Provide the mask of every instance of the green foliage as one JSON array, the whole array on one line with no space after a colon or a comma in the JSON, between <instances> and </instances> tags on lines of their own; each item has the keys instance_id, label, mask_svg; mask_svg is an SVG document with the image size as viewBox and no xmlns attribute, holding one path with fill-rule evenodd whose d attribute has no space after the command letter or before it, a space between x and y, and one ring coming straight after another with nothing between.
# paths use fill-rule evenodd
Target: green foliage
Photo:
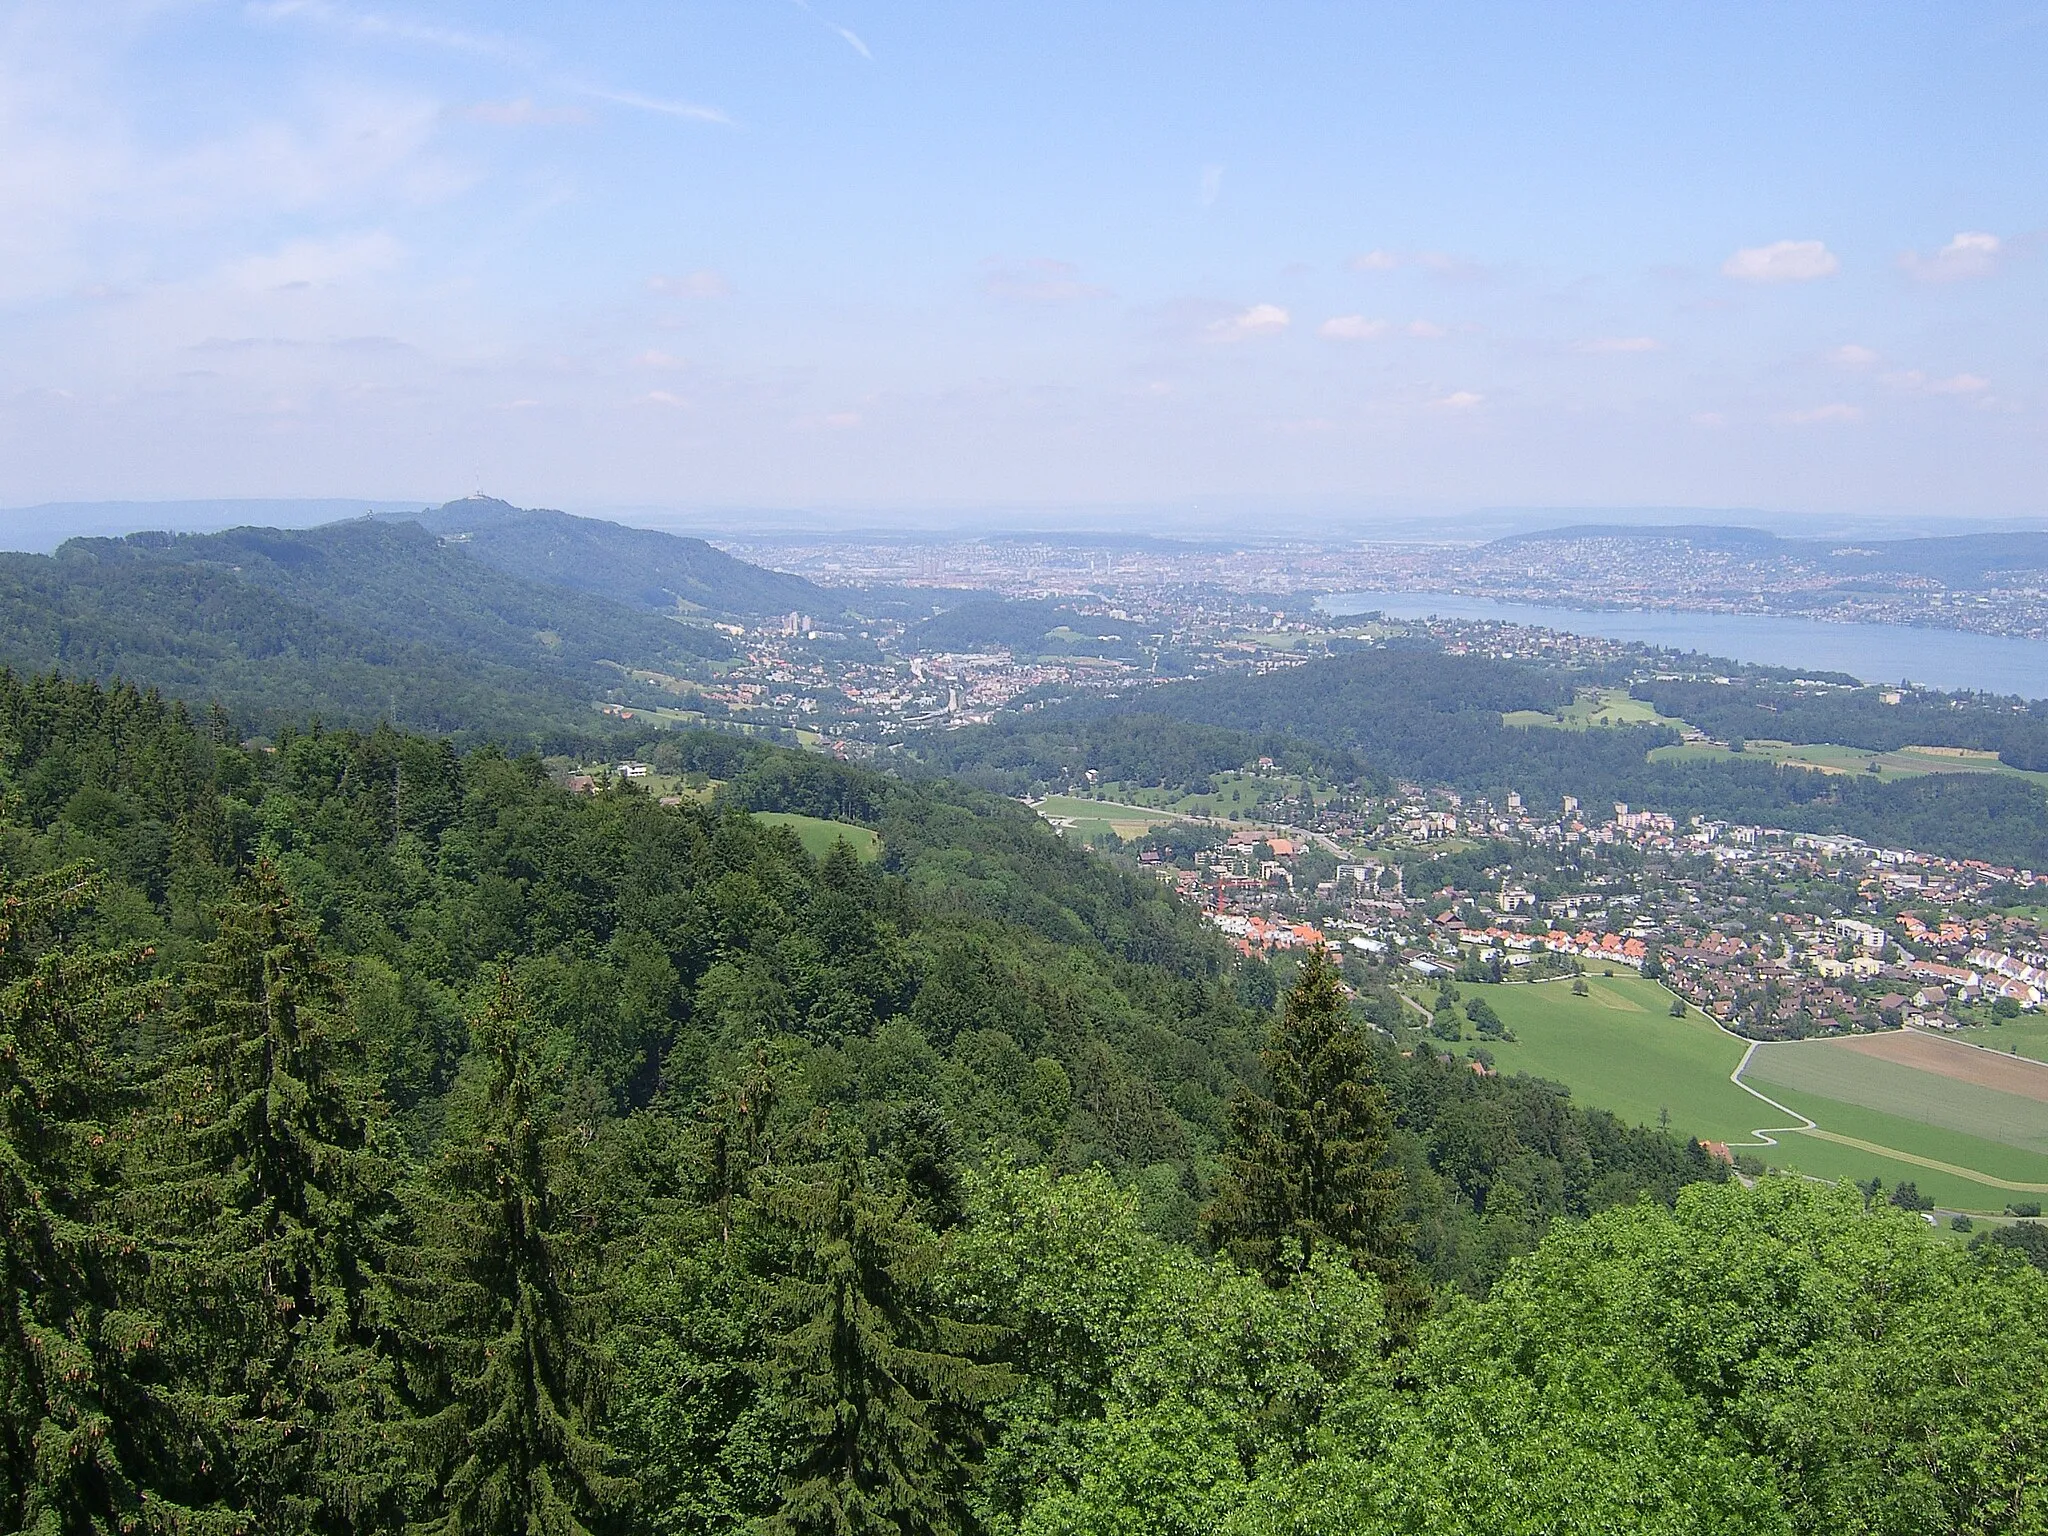
<instances>
[{"instance_id":1,"label":"green foliage","mask_svg":"<svg viewBox=\"0 0 2048 1536\"><path fill-rule=\"evenodd\" d=\"M936 1241L911 1215L908 1190L878 1188L856 1152L843 1148L832 1162L806 1176L778 1176L761 1195L763 1211L788 1234L789 1258L766 1298L768 1356L762 1370L773 1394L772 1411L787 1425L795 1447L778 1512L762 1526L766 1532L863 1536L869 1532L934 1533L957 1530L970 1462L982 1439L980 1412L1010 1386L1005 1368L981 1362L1000 1338L1000 1329L949 1317L930 1289L941 1255Z\"/></svg>"},{"instance_id":2,"label":"green foliage","mask_svg":"<svg viewBox=\"0 0 2048 1536\"><path fill-rule=\"evenodd\" d=\"M1768 1179L1745 1191L1697 1145L1578 1106L1558 1086L1375 1038L1353 1020L1413 1012L1372 982L1353 1007L1320 959L1300 968L1274 1021L1271 970L1238 965L1173 902L1062 844L1021 809L941 783L910 785L726 738L673 737L662 746L726 784L720 804L662 808L630 788L571 798L530 761L382 731L284 730L266 751L135 690L0 679L0 1525L60 1533L397 1530L709 1536L738 1529L1041 1532L2040 1530L2045 1425L2031 1366L2048 1341L2037 1222L2002 1226L1966 1251L1880 1198ZM882 858L813 857L754 808L851 821L882 833ZM1439 1012L1485 1032L1492 998L1446 990ZM1204 1255L1196 1213L1210 1192L1224 1255Z\"/></svg>"},{"instance_id":3,"label":"green foliage","mask_svg":"<svg viewBox=\"0 0 2048 1536\"><path fill-rule=\"evenodd\" d=\"M600 1296L592 1282L595 1266L561 1201L561 1142L551 1123L521 1001L507 974L475 1031L484 1072L473 1132L453 1143L417 1199L423 1246L405 1288L420 1346L416 1363L429 1401L443 1406L423 1423L423 1438L436 1460L442 1510L421 1526L448 1536L585 1536L604 1510L623 1502L631 1483L614 1473L615 1454L598 1436L605 1361L592 1344Z\"/></svg>"},{"instance_id":4,"label":"green foliage","mask_svg":"<svg viewBox=\"0 0 2048 1536\"><path fill-rule=\"evenodd\" d=\"M389 1306L378 1272L395 1214L395 1166L376 1148L377 1115L338 988L269 865L261 865L219 917L217 934L184 990L184 1034L153 1093L163 1141L151 1179L153 1205L165 1213L156 1288L171 1327L165 1349L212 1409L223 1445L217 1484L264 1532L385 1530L403 1506L406 1477L394 1365L383 1345Z\"/></svg>"},{"instance_id":5,"label":"green foliage","mask_svg":"<svg viewBox=\"0 0 2048 1536\"><path fill-rule=\"evenodd\" d=\"M1244 1267L1277 1285L1312 1265L1319 1254L1344 1259L1388 1281L1406 1269L1403 1236L1398 1223L1402 1176L1388 1163L1393 1119L1385 1091L1374 1078L1365 1042L1350 1019L1339 974L1318 951L1310 952L1286 998L1262 1059L1267 1093L1244 1092L1232 1105L1229 1167L1208 1224L1216 1242Z\"/></svg>"},{"instance_id":6,"label":"green foliage","mask_svg":"<svg viewBox=\"0 0 2048 1536\"><path fill-rule=\"evenodd\" d=\"M0 1266L0 1520L9 1530L101 1534L189 1521L201 1530L211 1523L182 1507L185 1437L160 1389L161 1322L135 1305L134 1253L119 1217L123 1149L119 1129L131 1105L113 1075L110 1053L127 1023L152 1001L139 973L143 955L93 949L74 938L97 894L96 881L74 868L8 883L0 893Z\"/></svg>"}]
</instances>

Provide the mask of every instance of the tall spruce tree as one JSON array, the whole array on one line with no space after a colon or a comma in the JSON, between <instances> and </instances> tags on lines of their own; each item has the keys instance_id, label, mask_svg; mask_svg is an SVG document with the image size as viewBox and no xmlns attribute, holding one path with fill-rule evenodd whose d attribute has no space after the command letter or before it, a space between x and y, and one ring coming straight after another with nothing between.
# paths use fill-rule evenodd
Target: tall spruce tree
<instances>
[{"instance_id":1,"label":"tall spruce tree","mask_svg":"<svg viewBox=\"0 0 2048 1536\"><path fill-rule=\"evenodd\" d=\"M1280 1285L1319 1254L1336 1250L1385 1282L1404 1284L1408 1267L1404 1233L1399 1220L1401 1181L1398 1170L1384 1166L1394 1123L1385 1090L1374 1078L1367 1044L1352 1022L1337 971L1320 952L1311 951L1289 991L1261 1058L1269 1094L1243 1091L1232 1104L1227 1172L1206 1220L1213 1240L1241 1265Z\"/></svg>"},{"instance_id":2,"label":"tall spruce tree","mask_svg":"<svg viewBox=\"0 0 2048 1536\"><path fill-rule=\"evenodd\" d=\"M342 997L272 868L262 864L218 915L218 933L185 989L184 1038L159 1085L158 1118L164 1127L165 1161L154 1182L174 1232L159 1263L163 1309L179 1322L175 1344L191 1387L219 1405L227 1455L217 1475L221 1493L265 1532L343 1533L386 1528L400 1516L408 1478L386 1290L378 1273L396 1213L393 1164L378 1148L380 1117Z\"/></svg>"},{"instance_id":3,"label":"tall spruce tree","mask_svg":"<svg viewBox=\"0 0 2048 1536\"><path fill-rule=\"evenodd\" d=\"M100 883L81 869L68 869L0 886L0 1481L0 1528L62 1536L176 1526L199 1531L224 1525L185 1504L183 1465L196 1436L181 1431L160 1391L162 1324L139 1307L140 1263L137 1244L122 1222L123 1125L134 1106L109 1067L119 1033L157 1000L142 978L146 954L96 951L68 940L66 930L91 908Z\"/></svg>"},{"instance_id":4,"label":"tall spruce tree","mask_svg":"<svg viewBox=\"0 0 2048 1536\"><path fill-rule=\"evenodd\" d=\"M910 1216L907 1189L877 1190L858 1156L849 1149L813 1179L783 1177L765 1190L762 1206L792 1240L790 1266L773 1287L768 1305L772 1352L762 1372L801 1448L785 1475L782 1506L763 1527L774 1536L919 1536L960 1531L966 1523L962 1494L971 1458L981 1445L981 1410L1011 1384L1007 1368L981 1361L1000 1340L1001 1330L944 1316L930 1283L942 1256L938 1241Z\"/></svg>"},{"instance_id":5,"label":"tall spruce tree","mask_svg":"<svg viewBox=\"0 0 2048 1536\"><path fill-rule=\"evenodd\" d=\"M552 1129L519 995L508 973L501 975L493 1002L476 1024L474 1046L489 1071L479 1123L473 1135L457 1135L420 1200L421 1264L408 1280L428 1386L445 1404L429 1423L427 1441L443 1469L439 1507L418 1529L450 1536L580 1536L631 1493L632 1482L611 1472L616 1454L597 1436L604 1372L593 1338L597 1295L588 1280L596 1265L565 1218L558 1189L561 1142Z\"/></svg>"}]
</instances>

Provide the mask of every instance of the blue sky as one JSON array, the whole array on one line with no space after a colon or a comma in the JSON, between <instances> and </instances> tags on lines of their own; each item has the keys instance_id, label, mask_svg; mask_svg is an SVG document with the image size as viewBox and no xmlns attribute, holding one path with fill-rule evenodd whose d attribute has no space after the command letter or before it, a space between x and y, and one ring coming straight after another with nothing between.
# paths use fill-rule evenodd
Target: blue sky
<instances>
[{"instance_id":1,"label":"blue sky","mask_svg":"<svg viewBox=\"0 0 2048 1536\"><path fill-rule=\"evenodd\" d=\"M1751 506L1799 511L2036 516L2047 512L2048 8L2040 5L883 4L873 0L540 4L0 0L0 504L109 497L497 494L554 505L897 510L1200 507L1314 522L1495 504Z\"/></svg>"}]
</instances>

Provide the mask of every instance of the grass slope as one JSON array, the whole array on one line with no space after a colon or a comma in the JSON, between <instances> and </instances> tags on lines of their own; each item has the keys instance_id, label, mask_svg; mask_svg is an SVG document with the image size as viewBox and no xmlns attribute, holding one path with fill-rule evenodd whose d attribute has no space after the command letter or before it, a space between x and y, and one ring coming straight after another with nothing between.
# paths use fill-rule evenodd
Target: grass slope
<instances>
[{"instance_id":1,"label":"grass slope","mask_svg":"<svg viewBox=\"0 0 2048 1536\"><path fill-rule=\"evenodd\" d=\"M1957 1039L2001 1053L2012 1053L2038 1061L2048 1062L2048 1017L2027 1016L1996 1025L1958 1030Z\"/></svg>"},{"instance_id":2,"label":"grass slope","mask_svg":"<svg viewBox=\"0 0 2048 1536\"><path fill-rule=\"evenodd\" d=\"M874 830L851 823L786 812L755 812L755 818L760 821L793 828L807 853L822 859L838 841L845 840L863 861L874 860L880 853L880 838Z\"/></svg>"},{"instance_id":3,"label":"grass slope","mask_svg":"<svg viewBox=\"0 0 2048 1536\"><path fill-rule=\"evenodd\" d=\"M1794 1121L1729 1080L1749 1046L1696 1013L1683 1020L1668 1017L1671 994L1658 984L1631 977L1587 978L1588 997L1574 997L1568 981L1464 987L1464 996L1483 996L1518 1039L1490 1045L1498 1071L1526 1073L1566 1084L1580 1103L1610 1110L1631 1123L1656 1125L1667 1108L1673 1133L1743 1145L1762 1127L1789 1127ZM1758 1090L1818 1123L1821 1129L1871 1145L1865 1148L1784 1129L1773 1130L1778 1146L1753 1149L1770 1164L1824 1180L1882 1178L1888 1187L1908 1179L1945 1207L1991 1213L2028 1194L1969 1176L1971 1171L2019 1183L2048 1179L2048 1157L1947 1127L1761 1081ZM1967 1086L1923 1074L1933 1094Z\"/></svg>"},{"instance_id":4,"label":"grass slope","mask_svg":"<svg viewBox=\"0 0 2048 1536\"><path fill-rule=\"evenodd\" d=\"M2048 1103L1939 1075L1844 1048L1834 1041L1810 1041L1759 1046L1744 1073L1744 1080L1791 1103L1781 1089L1960 1134L2048 1158ZM1840 1129L1834 1118L1815 1115L1825 1127ZM1907 1141L1886 1142L1906 1150L1919 1150ZM1999 1171L1985 1163L1975 1163L1991 1172Z\"/></svg>"},{"instance_id":5,"label":"grass slope","mask_svg":"<svg viewBox=\"0 0 2048 1536\"><path fill-rule=\"evenodd\" d=\"M1724 1141L1743 1141L1770 1111L1728 1079L1747 1047L1696 1013L1683 1020L1668 1017L1671 994L1656 983L1632 977L1587 978L1587 997L1574 996L1567 981L1464 987L1464 996L1483 996L1517 1037L1514 1043L1489 1044L1499 1072L1522 1072L1568 1084L1579 1102L1608 1109L1631 1123L1656 1125L1667 1108L1674 1133Z\"/></svg>"}]
</instances>

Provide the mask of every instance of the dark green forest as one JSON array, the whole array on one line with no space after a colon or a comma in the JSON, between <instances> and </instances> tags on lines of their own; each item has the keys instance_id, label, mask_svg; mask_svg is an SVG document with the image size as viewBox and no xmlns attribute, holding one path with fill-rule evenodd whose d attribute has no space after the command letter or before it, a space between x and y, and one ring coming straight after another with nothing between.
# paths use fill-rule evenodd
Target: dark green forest
<instances>
[{"instance_id":1,"label":"dark green forest","mask_svg":"<svg viewBox=\"0 0 2048 1536\"><path fill-rule=\"evenodd\" d=\"M1632 696L1653 704L1662 714L1685 719L1721 740L1777 740L1799 743L1835 742L1879 752L1911 745L1947 745L1997 753L2009 766L2034 771L2048 769L2048 700L2018 701L1903 688L1820 689L1745 679L1726 682L1660 679L1633 685Z\"/></svg>"},{"instance_id":2,"label":"dark green forest","mask_svg":"<svg viewBox=\"0 0 2048 1536\"><path fill-rule=\"evenodd\" d=\"M1561 1089L1394 1048L1370 1021L1393 1001L1309 961L1291 980L1239 962L1158 889L1064 844L1021 808L945 782L907 784L729 737L672 737L658 750L717 789L669 808L626 786L579 798L554 788L536 759L394 731L279 730L267 746L135 689L0 675L0 1529L45 1532L888 1532L2037 1531L2048 1527L2036 1359L2048 1338L2048 1282L2015 1245L1945 1246L1908 1214L1783 1180L1744 1190L1698 1148L1574 1105ZM811 858L759 809L801 810L876 827L883 856Z\"/></svg>"},{"instance_id":3,"label":"dark green forest","mask_svg":"<svg viewBox=\"0 0 2048 1536\"><path fill-rule=\"evenodd\" d=\"M1670 727L1641 725L1579 731L1506 725L1501 715L1518 710L1553 711L1572 701L1574 679L1566 673L1479 657L1391 647L1320 659L1276 672L1220 675L1113 698L1080 699L916 745L936 767L1017 793L1072 782L1078 769L1145 783L1182 783L1221 729L1295 753L1351 754L1382 776L1496 794L1515 789L1533 804L1556 806L1566 793L1593 805L1610 802L1799 830L1845 832L1874 842L2034 868L2048 866L2048 794L2016 776L1957 773L1881 782L1748 761L1648 761L1649 751L1679 741ZM1967 736L1957 745L2018 741L2035 717L1987 707L1945 709ZM1911 740L1950 745L1930 705L1913 710ZM1641 696L1679 705L1716 686L1659 684Z\"/></svg>"}]
</instances>

